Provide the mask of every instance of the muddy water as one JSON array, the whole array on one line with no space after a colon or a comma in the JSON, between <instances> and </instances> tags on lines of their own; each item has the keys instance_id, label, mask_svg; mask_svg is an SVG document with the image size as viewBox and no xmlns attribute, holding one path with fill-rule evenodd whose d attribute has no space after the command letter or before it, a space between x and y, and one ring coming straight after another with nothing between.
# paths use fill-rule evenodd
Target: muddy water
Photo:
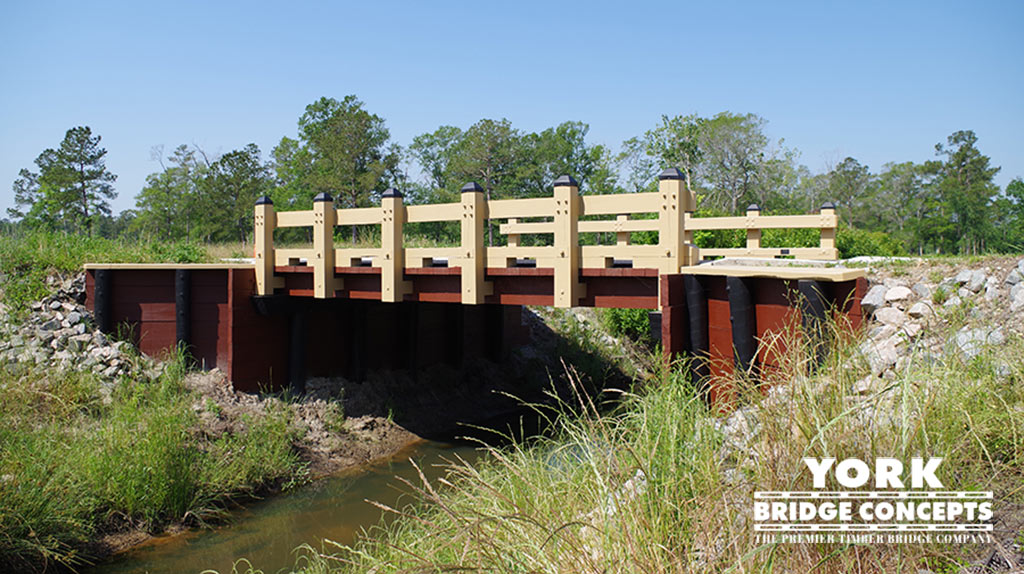
<instances>
[{"instance_id":1,"label":"muddy water","mask_svg":"<svg viewBox=\"0 0 1024 574\"><path fill-rule=\"evenodd\" d=\"M245 509L233 513L230 523L212 530L196 531L176 536L157 538L83 574L124 574L131 573L170 574L197 573L211 568L223 574L230 573L236 560L245 558L268 574L295 565L293 550L303 543L319 548L323 538L345 544L352 543L362 530L378 523L382 513L364 500L373 500L392 506L411 502L407 487L394 478L399 475L417 484L417 474L409 459L413 459L431 480L443 475L444 460L454 460L458 455L471 462L481 455L472 447L424 441L403 450L389 460L321 480L300 489L264 501L248 504Z\"/></svg>"}]
</instances>

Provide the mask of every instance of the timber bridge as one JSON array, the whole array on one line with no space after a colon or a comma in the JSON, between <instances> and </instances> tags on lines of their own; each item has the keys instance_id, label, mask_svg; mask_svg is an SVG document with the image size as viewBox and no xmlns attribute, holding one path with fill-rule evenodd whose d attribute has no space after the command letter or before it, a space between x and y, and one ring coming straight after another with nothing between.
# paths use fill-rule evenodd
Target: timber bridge
<instances>
[{"instance_id":1,"label":"timber bridge","mask_svg":"<svg viewBox=\"0 0 1024 574\"><path fill-rule=\"evenodd\" d=\"M403 195L392 188L383 193L379 207L337 209L328 193L315 196L311 211L277 211L267 196L255 204L255 257L252 263L200 264L87 264L87 298L101 330L128 332L145 354L159 354L184 344L198 363L224 369L237 389L302 385L307 376L341 375L358 378L374 368L420 368L438 360L457 364L470 355L497 358L526 338L521 306L640 308L660 314L661 345L667 357L686 352L703 359L700 375L715 378L738 368L771 367L776 361L758 342L795 321L820 321L828 313L845 314L854 328L861 323L860 300L866 288L863 270L800 266L754 265L700 265L703 259L726 256L836 260L836 208L828 202L815 215L763 216L755 204L739 217L694 217L696 201L678 169L661 172L657 192L580 196L577 182L567 175L555 180L553 197L487 200L479 184L464 185L459 203L405 206ZM457 247L405 247L404 228L408 223L459 222L460 241ZM761 230L776 228L819 228L818 248L770 248L761 246ZM695 230L746 229L746 247L705 250L694 245ZM373 226L380 230L380 246L335 248L336 226ZM313 244L298 248L274 246L275 229L310 228ZM486 246L489 221L495 221L506 245ZM656 244L633 245L631 233L655 232ZM614 239L614 244L580 244L580 234ZM723 392L712 387L712 401Z\"/></svg>"}]
</instances>

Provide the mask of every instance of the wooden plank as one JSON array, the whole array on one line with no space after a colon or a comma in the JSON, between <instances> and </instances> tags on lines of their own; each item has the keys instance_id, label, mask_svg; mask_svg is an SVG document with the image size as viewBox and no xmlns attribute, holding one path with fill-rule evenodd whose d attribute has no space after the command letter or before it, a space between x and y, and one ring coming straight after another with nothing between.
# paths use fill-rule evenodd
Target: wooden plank
<instances>
[{"instance_id":1,"label":"wooden plank","mask_svg":"<svg viewBox=\"0 0 1024 574\"><path fill-rule=\"evenodd\" d=\"M491 267L486 270L487 277L554 277L555 271L553 268L541 267L532 268L528 267L514 267L510 268L500 267Z\"/></svg>"},{"instance_id":2,"label":"wooden plank","mask_svg":"<svg viewBox=\"0 0 1024 574\"><path fill-rule=\"evenodd\" d=\"M554 211L554 198L550 197L537 198L493 200L486 203L486 218L499 219L530 217L550 217Z\"/></svg>"},{"instance_id":3,"label":"wooden plank","mask_svg":"<svg viewBox=\"0 0 1024 574\"><path fill-rule=\"evenodd\" d=\"M610 195L588 195L582 196L582 210L581 215L585 216L596 215L609 215L651 213L659 211L661 198L659 193L648 192L646 193L633 193Z\"/></svg>"},{"instance_id":4,"label":"wooden plank","mask_svg":"<svg viewBox=\"0 0 1024 574\"><path fill-rule=\"evenodd\" d=\"M84 270L94 270L105 269L124 270L155 271L184 269L203 270L253 269L256 267L253 263L194 263L190 264L176 263L87 263L82 266Z\"/></svg>"},{"instance_id":5,"label":"wooden plank","mask_svg":"<svg viewBox=\"0 0 1024 574\"><path fill-rule=\"evenodd\" d=\"M686 228L692 230L747 229L783 229L806 228L829 228L837 226L837 218L834 213L830 214L767 216L750 217L746 216L718 217L697 217L687 214L684 223Z\"/></svg>"},{"instance_id":6,"label":"wooden plank","mask_svg":"<svg viewBox=\"0 0 1024 574\"><path fill-rule=\"evenodd\" d=\"M406 206L406 221L410 223L423 222L456 221L460 218L461 211L460 203L447 203L445 204L413 205Z\"/></svg>"},{"instance_id":7,"label":"wooden plank","mask_svg":"<svg viewBox=\"0 0 1024 574\"><path fill-rule=\"evenodd\" d=\"M311 227L314 225L314 212L311 210L305 210L303 211L280 211L276 212L276 227L282 228Z\"/></svg>"},{"instance_id":8,"label":"wooden plank","mask_svg":"<svg viewBox=\"0 0 1024 574\"><path fill-rule=\"evenodd\" d=\"M820 267L756 266L700 265L696 266L681 267L680 273L687 274L711 276L764 277L786 279L814 279L824 281L848 281L865 276L865 269L826 268Z\"/></svg>"},{"instance_id":9,"label":"wooden plank","mask_svg":"<svg viewBox=\"0 0 1024 574\"><path fill-rule=\"evenodd\" d=\"M336 210L337 214L336 225L373 225L381 223L382 215L382 211L380 207L368 207L366 208L349 208Z\"/></svg>"},{"instance_id":10,"label":"wooden plank","mask_svg":"<svg viewBox=\"0 0 1024 574\"><path fill-rule=\"evenodd\" d=\"M582 268L580 271L580 277L642 277L655 278L659 277L659 273L658 269L646 268Z\"/></svg>"},{"instance_id":11,"label":"wooden plank","mask_svg":"<svg viewBox=\"0 0 1024 574\"><path fill-rule=\"evenodd\" d=\"M658 220L613 220L603 221L587 220L579 221L578 228L580 232L597 233L626 233L658 230ZM499 229L501 234L554 234L554 222L523 222L500 224Z\"/></svg>"},{"instance_id":12,"label":"wooden plank","mask_svg":"<svg viewBox=\"0 0 1024 574\"><path fill-rule=\"evenodd\" d=\"M659 309L658 291L658 277L623 277L607 276L605 277L590 277L585 279L586 289L586 295L578 301L581 306L612 308Z\"/></svg>"},{"instance_id":13,"label":"wooden plank","mask_svg":"<svg viewBox=\"0 0 1024 574\"><path fill-rule=\"evenodd\" d=\"M450 275L457 276L461 276L461 268L456 266L457 267L409 267L405 268L405 275L410 276L446 276Z\"/></svg>"},{"instance_id":14,"label":"wooden plank","mask_svg":"<svg viewBox=\"0 0 1024 574\"><path fill-rule=\"evenodd\" d=\"M381 276L381 267L335 267L335 274L339 276L362 276L366 275L373 276Z\"/></svg>"},{"instance_id":15,"label":"wooden plank","mask_svg":"<svg viewBox=\"0 0 1024 574\"><path fill-rule=\"evenodd\" d=\"M838 250L834 249L810 248L770 248L750 249L745 248L700 248L699 253L701 258L714 257L770 257L791 256L804 259L833 260L838 260Z\"/></svg>"}]
</instances>

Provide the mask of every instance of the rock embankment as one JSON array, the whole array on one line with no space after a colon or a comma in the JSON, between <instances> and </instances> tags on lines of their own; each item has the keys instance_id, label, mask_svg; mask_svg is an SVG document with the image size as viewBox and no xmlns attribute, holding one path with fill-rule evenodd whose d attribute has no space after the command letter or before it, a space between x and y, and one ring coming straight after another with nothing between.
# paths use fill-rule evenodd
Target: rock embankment
<instances>
[{"instance_id":1,"label":"rock embankment","mask_svg":"<svg viewBox=\"0 0 1024 574\"><path fill-rule=\"evenodd\" d=\"M35 367L61 370L94 371L109 385L119 376L143 369L153 374L159 370L159 363L137 353L129 343L113 339L97 329L92 314L85 306L85 275L80 273L74 277L62 280L51 276L48 281L54 289L53 294L32 304L26 317L15 317L0 308L0 361L19 368Z\"/></svg>"},{"instance_id":2,"label":"rock embankment","mask_svg":"<svg viewBox=\"0 0 1024 574\"><path fill-rule=\"evenodd\" d=\"M982 263L975 266L962 266L958 269L936 268L925 264L879 267L870 271L869 278L872 284L862 302L862 310L871 321L868 326L868 337L859 347L860 354L870 366L871 375L858 382L856 391L866 393L877 390L879 380L892 379L897 371L906 367L911 353L915 352L927 359L958 355L965 360L970 360L979 354L985 345L1003 345L1011 333L1024 333L1024 259ZM953 335L949 336L950 328L957 328Z\"/></svg>"}]
</instances>

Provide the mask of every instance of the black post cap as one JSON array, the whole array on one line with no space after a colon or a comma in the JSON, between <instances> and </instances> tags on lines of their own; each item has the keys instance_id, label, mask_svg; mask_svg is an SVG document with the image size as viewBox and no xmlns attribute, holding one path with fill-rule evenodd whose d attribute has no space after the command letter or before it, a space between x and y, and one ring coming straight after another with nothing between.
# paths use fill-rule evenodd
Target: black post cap
<instances>
[{"instance_id":1,"label":"black post cap","mask_svg":"<svg viewBox=\"0 0 1024 574\"><path fill-rule=\"evenodd\" d=\"M469 182L464 185L461 189L461 193L482 192L485 190L477 183L475 182Z\"/></svg>"},{"instance_id":2,"label":"black post cap","mask_svg":"<svg viewBox=\"0 0 1024 574\"><path fill-rule=\"evenodd\" d=\"M680 180L684 179L683 173L677 168L672 167L664 170L658 176L659 180Z\"/></svg>"},{"instance_id":3,"label":"black post cap","mask_svg":"<svg viewBox=\"0 0 1024 574\"><path fill-rule=\"evenodd\" d=\"M255 205L273 205L273 202L269 196L264 195L260 197L256 200Z\"/></svg>"},{"instance_id":4,"label":"black post cap","mask_svg":"<svg viewBox=\"0 0 1024 574\"><path fill-rule=\"evenodd\" d=\"M395 188L390 187L384 191L381 197L384 198L404 198L403 194Z\"/></svg>"},{"instance_id":5,"label":"black post cap","mask_svg":"<svg viewBox=\"0 0 1024 574\"><path fill-rule=\"evenodd\" d=\"M563 175L556 179L553 184L555 187L566 186L571 186L578 187L578 183L572 176L568 175Z\"/></svg>"},{"instance_id":6,"label":"black post cap","mask_svg":"<svg viewBox=\"0 0 1024 574\"><path fill-rule=\"evenodd\" d=\"M747 212L753 211L757 211L757 212L761 211L761 208L756 204L750 204L746 209Z\"/></svg>"},{"instance_id":7,"label":"black post cap","mask_svg":"<svg viewBox=\"0 0 1024 574\"><path fill-rule=\"evenodd\" d=\"M821 209L833 209L833 211L836 207L835 204L831 201L826 201L821 207Z\"/></svg>"},{"instance_id":8,"label":"black post cap","mask_svg":"<svg viewBox=\"0 0 1024 574\"><path fill-rule=\"evenodd\" d=\"M332 196L326 192L321 192L314 197L313 201L314 203L323 202L333 202Z\"/></svg>"}]
</instances>

